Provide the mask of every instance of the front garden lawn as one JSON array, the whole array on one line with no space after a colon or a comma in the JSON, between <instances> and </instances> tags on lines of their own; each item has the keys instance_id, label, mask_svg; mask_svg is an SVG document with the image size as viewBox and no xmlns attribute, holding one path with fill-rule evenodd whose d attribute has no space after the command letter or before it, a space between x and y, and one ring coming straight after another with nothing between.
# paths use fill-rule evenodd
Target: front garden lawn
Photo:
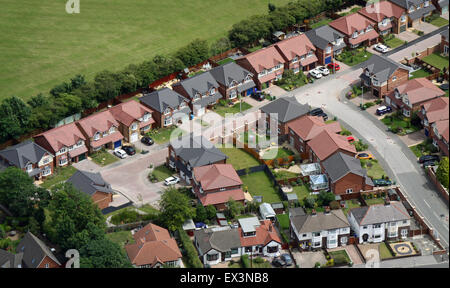
<instances>
[{"instance_id":1,"label":"front garden lawn","mask_svg":"<svg viewBox=\"0 0 450 288\"><path fill-rule=\"evenodd\" d=\"M375 179L379 179L386 175L384 170L381 166L377 160L361 159L361 166L367 170L367 175L372 178Z\"/></svg>"},{"instance_id":2,"label":"front garden lawn","mask_svg":"<svg viewBox=\"0 0 450 288\"><path fill-rule=\"evenodd\" d=\"M92 153L89 157L93 160L92 161L101 166L106 166L113 163L118 161L119 159L118 157L113 155L107 151L105 150L100 150L100 151Z\"/></svg>"},{"instance_id":3,"label":"front garden lawn","mask_svg":"<svg viewBox=\"0 0 450 288\"><path fill-rule=\"evenodd\" d=\"M431 140L426 140L421 143L414 146L411 146L410 148L413 152L417 158L418 158L424 155L429 155L433 153L437 152L437 150L435 146L433 145Z\"/></svg>"},{"instance_id":4,"label":"front garden lawn","mask_svg":"<svg viewBox=\"0 0 450 288\"><path fill-rule=\"evenodd\" d=\"M421 130L417 127L411 124L410 118L408 118L400 116L392 115L388 115L381 120L392 132L400 135L404 135L415 132Z\"/></svg>"},{"instance_id":5,"label":"front garden lawn","mask_svg":"<svg viewBox=\"0 0 450 288\"><path fill-rule=\"evenodd\" d=\"M171 126L169 127L152 130L148 133L146 134L149 136L153 139L156 144L160 144L169 142L171 140L170 139L178 137L180 135L185 135L187 132L175 126Z\"/></svg>"},{"instance_id":6,"label":"front garden lawn","mask_svg":"<svg viewBox=\"0 0 450 288\"><path fill-rule=\"evenodd\" d=\"M281 227L283 230L288 229L289 229L289 215L287 214L279 214L276 216L278 221L279 222Z\"/></svg>"},{"instance_id":7,"label":"front garden lawn","mask_svg":"<svg viewBox=\"0 0 450 288\"><path fill-rule=\"evenodd\" d=\"M341 264L349 264L351 260L350 259L350 258L345 250L337 250L339 251L335 251L329 252L331 258L334 259L334 263L338 265Z\"/></svg>"},{"instance_id":8,"label":"front garden lawn","mask_svg":"<svg viewBox=\"0 0 450 288\"><path fill-rule=\"evenodd\" d=\"M449 24L449 21L441 17L436 17L436 18L430 21L429 23L435 26L440 27L444 26Z\"/></svg>"},{"instance_id":9,"label":"front garden lawn","mask_svg":"<svg viewBox=\"0 0 450 288\"><path fill-rule=\"evenodd\" d=\"M384 41L386 45L392 49L393 49L402 45L405 44L404 41L400 40L400 39L394 36L393 38L387 39Z\"/></svg>"},{"instance_id":10,"label":"front garden lawn","mask_svg":"<svg viewBox=\"0 0 450 288\"><path fill-rule=\"evenodd\" d=\"M408 79L412 80L411 79L427 77L427 76L431 75L431 73L422 69L416 71L412 73L411 72L411 77Z\"/></svg>"},{"instance_id":11,"label":"front garden lawn","mask_svg":"<svg viewBox=\"0 0 450 288\"><path fill-rule=\"evenodd\" d=\"M277 148L271 148L265 151L262 158L267 160L268 159L276 159L283 158L294 155L294 154L295 153L290 150L283 147L279 147ZM276 155L275 157L271 157L273 152L269 151L272 150L276 149L277 151Z\"/></svg>"},{"instance_id":12,"label":"front garden lawn","mask_svg":"<svg viewBox=\"0 0 450 288\"><path fill-rule=\"evenodd\" d=\"M227 105L226 106L216 105L214 112L222 116L223 117L225 117L226 114L236 114L247 110L253 107L251 105L247 103L242 101L242 105L238 102L232 106L231 107Z\"/></svg>"},{"instance_id":13,"label":"front garden lawn","mask_svg":"<svg viewBox=\"0 0 450 288\"><path fill-rule=\"evenodd\" d=\"M444 67L447 68L449 67L449 57L444 57L437 53L434 53L427 56L422 59L424 62L429 64L435 67L440 69L442 71Z\"/></svg>"},{"instance_id":14,"label":"front garden lawn","mask_svg":"<svg viewBox=\"0 0 450 288\"><path fill-rule=\"evenodd\" d=\"M232 165L235 170L239 170L247 168L261 165L259 161L252 156L252 155L241 149L239 149L234 147L232 148L220 148L220 149L223 153L229 157L226 161L227 163Z\"/></svg>"},{"instance_id":15,"label":"front garden lawn","mask_svg":"<svg viewBox=\"0 0 450 288\"><path fill-rule=\"evenodd\" d=\"M370 52L364 50L364 48L355 48L357 49L343 51L342 53L336 56L336 59L350 66L354 66L370 59L372 55Z\"/></svg>"},{"instance_id":16,"label":"front garden lawn","mask_svg":"<svg viewBox=\"0 0 450 288\"><path fill-rule=\"evenodd\" d=\"M167 178L173 175L174 173L173 171L169 169L166 165L160 165L162 166L155 167L152 173L156 178L157 178L158 182L164 181Z\"/></svg>"},{"instance_id":17,"label":"front garden lawn","mask_svg":"<svg viewBox=\"0 0 450 288\"><path fill-rule=\"evenodd\" d=\"M44 188L49 189L53 186L59 183L64 182L70 178L77 170L75 167L71 166L65 166L67 167L58 168L54 170L54 174L47 178L40 186Z\"/></svg>"},{"instance_id":18,"label":"front garden lawn","mask_svg":"<svg viewBox=\"0 0 450 288\"><path fill-rule=\"evenodd\" d=\"M385 243L386 242L381 242L379 246L379 251L381 260L393 258L394 257L391 252L387 247Z\"/></svg>"},{"instance_id":19,"label":"front garden lawn","mask_svg":"<svg viewBox=\"0 0 450 288\"><path fill-rule=\"evenodd\" d=\"M253 196L263 196L263 202L272 203L283 202L277 190L273 186L272 182L268 176L262 171L258 172L243 176L240 177L243 183L243 186L248 188L249 193Z\"/></svg>"}]
</instances>

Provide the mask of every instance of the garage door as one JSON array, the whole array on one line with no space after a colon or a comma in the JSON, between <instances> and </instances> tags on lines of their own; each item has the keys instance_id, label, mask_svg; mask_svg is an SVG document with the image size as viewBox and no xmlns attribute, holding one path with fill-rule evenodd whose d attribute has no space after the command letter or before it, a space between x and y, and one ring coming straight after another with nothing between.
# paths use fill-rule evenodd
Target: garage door
<instances>
[{"instance_id":1,"label":"garage door","mask_svg":"<svg viewBox=\"0 0 450 288\"><path fill-rule=\"evenodd\" d=\"M330 57L326 57L325 60L325 65L331 63L332 57L333 56L328 56Z\"/></svg>"},{"instance_id":2,"label":"garage door","mask_svg":"<svg viewBox=\"0 0 450 288\"><path fill-rule=\"evenodd\" d=\"M402 32L406 31L406 25L402 25L404 26L400 26L400 32Z\"/></svg>"},{"instance_id":3,"label":"garage door","mask_svg":"<svg viewBox=\"0 0 450 288\"><path fill-rule=\"evenodd\" d=\"M136 133L138 132L134 133L131 135L130 142L134 142L138 141L139 137L138 138L138 133Z\"/></svg>"},{"instance_id":4,"label":"garage door","mask_svg":"<svg viewBox=\"0 0 450 288\"><path fill-rule=\"evenodd\" d=\"M114 143L114 148L118 148L122 146L122 141L120 140L115 142Z\"/></svg>"}]
</instances>

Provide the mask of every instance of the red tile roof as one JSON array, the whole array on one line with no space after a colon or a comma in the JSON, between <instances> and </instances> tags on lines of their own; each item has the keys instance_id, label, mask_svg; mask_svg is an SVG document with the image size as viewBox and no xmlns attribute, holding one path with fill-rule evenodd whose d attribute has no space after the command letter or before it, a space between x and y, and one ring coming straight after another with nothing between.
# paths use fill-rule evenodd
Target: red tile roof
<instances>
[{"instance_id":1,"label":"red tile roof","mask_svg":"<svg viewBox=\"0 0 450 288\"><path fill-rule=\"evenodd\" d=\"M374 30L370 30L372 31L367 32L362 35L360 35L356 38L349 38L349 43L353 45L355 45L364 42L364 41L374 39L379 37L379 34Z\"/></svg>"},{"instance_id":2,"label":"red tile roof","mask_svg":"<svg viewBox=\"0 0 450 288\"><path fill-rule=\"evenodd\" d=\"M436 126L435 126L441 136L445 139L448 144L449 142L449 120L440 120L435 123Z\"/></svg>"},{"instance_id":3,"label":"red tile roof","mask_svg":"<svg viewBox=\"0 0 450 288\"><path fill-rule=\"evenodd\" d=\"M275 228L270 220L264 220L260 222L261 226L255 227L256 232L256 236L250 237L244 237L243 235L242 228L238 228L242 247L246 247L253 246L262 245L264 246L273 241L277 242L281 244L281 241L277 233Z\"/></svg>"},{"instance_id":4,"label":"red tile roof","mask_svg":"<svg viewBox=\"0 0 450 288\"><path fill-rule=\"evenodd\" d=\"M86 141L85 137L75 123L71 123L66 125L65 125L49 130L34 137L35 138L43 137L49 144L52 149L54 154L63 147L69 147L76 144L80 140Z\"/></svg>"},{"instance_id":5,"label":"red tile roof","mask_svg":"<svg viewBox=\"0 0 450 288\"><path fill-rule=\"evenodd\" d=\"M342 131L342 130L338 121L327 124L326 125L322 117L316 116L311 116L307 115L299 118L295 120L288 123L288 127L294 131L298 136L300 136L303 141L308 141L312 139L316 136L322 131L327 130L333 133L338 133Z\"/></svg>"},{"instance_id":6,"label":"red tile roof","mask_svg":"<svg viewBox=\"0 0 450 288\"><path fill-rule=\"evenodd\" d=\"M400 94L407 94L410 104L412 105L441 96L445 95L445 92L439 88L426 78L417 78L408 81L400 86L396 87ZM391 95L395 94L395 90L390 93Z\"/></svg>"},{"instance_id":7,"label":"red tile roof","mask_svg":"<svg viewBox=\"0 0 450 288\"><path fill-rule=\"evenodd\" d=\"M117 121L118 121L126 126L130 126L134 121L139 121L138 119L142 118L146 113L153 113L153 110L150 109L134 100L129 101L115 106L110 109L109 110ZM155 122L152 117L150 120L142 123L140 123L144 125L141 127L149 125Z\"/></svg>"},{"instance_id":8,"label":"red tile roof","mask_svg":"<svg viewBox=\"0 0 450 288\"><path fill-rule=\"evenodd\" d=\"M97 131L101 133L109 130L113 125L117 128L119 124L109 110L108 110L90 116L82 119L77 122L81 127L86 134L90 137L94 136Z\"/></svg>"},{"instance_id":9,"label":"red tile roof","mask_svg":"<svg viewBox=\"0 0 450 288\"><path fill-rule=\"evenodd\" d=\"M125 248L131 263L138 266L145 265L149 265L154 266L157 262L162 264L169 261L175 261L182 257L181 253L175 240L171 238L167 230L151 223L146 226L134 234L134 239L136 240L136 244L126 245Z\"/></svg>"},{"instance_id":10,"label":"red tile roof","mask_svg":"<svg viewBox=\"0 0 450 288\"><path fill-rule=\"evenodd\" d=\"M398 19L405 13L405 9L392 3L388 1L383 1L373 4L369 5L358 11L359 13L372 20L380 23L383 19L388 18L394 17Z\"/></svg>"},{"instance_id":11,"label":"red tile roof","mask_svg":"<svg viewBox=\"0 0 450 288\"><path fill-rule=\"evenodd\" d=\"M439 97L426 102L422 105L426 112L426 117L429 123L433 123L440 120L448 120L449 118L449 98L447 97Z\"/></svg>"},{"instance_id":12,"label":"red tile roof","mask_svg":"<svg viewBox=\"0 0 450 288\"><path fill-rule=\"evenodd\" d=\"M279 64L284 64L285 62L282 56L273 45L268 47L267 47L246 55L239 59L244 59L248 61L248 62L253 68L257 73L259 73L266 69L269 69Z\"/></svg>"},{"instance_id":13,"label":"red tile roof","mask_svg":"<svg viewBox=\"0 0 450 288\"><path fill-rule=\"evenodd\" d=\"M317 135L311 140L308 143L308 145L318 158L322 161L329 157L329 156L333 154L340 149L356 154L356 150L354 145L352 145L347 141L346 137L324 130Z\"/></svg>"},{"instance_id":14,"label":"red tile roof","mask_svg":"<svg viewBox=\"0 0 450 288\"><path fill-rule=\"evenodd\" d=\"M356 31L360 31L364 29L364 30L370 25L373 27L376 23L372 21L357 13L355 13L342 17L341 17L329 23L329 26L343 33L348 36L350 36Z\"/></svg>"},{"instance_id":15,"label":"red tile roof","mask_svg":"<svg viewBox=\"0 0 450 288\"><path fill-rule=\"evenodd\" d=\"M236 201L241 201L245 200L245 195L242 189L232 189L234 190L230 190L215 192L211 192L199 195L199 199L201 202L203 206L212 205L216 205L220 204L227 203L230 199L231 198Z\"/></svg>"},{"instance_id":16,"label":"red tile roof","mask_svg":"<svg viewBox=\"0 0 450 288\"><path fill-rule=\"evenodd\" d=\"M96 141L91 141L90 144L93 148L96 148L108 143L113 142L113 143L117 141L121 140L124 138L122 134L117 130L113 133L103 137Z\"/></svg>"},{"instance_id":17,"label":"red tile roof","mask_svg":"<svg viewBox=\"0 0 450 288\"><path fill-rule=\"evenodd\" d=\"M215 189L224 188L232 186L242 185L242 181L231 164L215 164L211 165L204 166L198 167L194 167L193 172L194 176L197 182L199 182L202 187L204 191Z\"/></svg>"},{"instance_id":18,"label":"red tile roof","mask_svg":"<svg viewBox=\"0 0 450 288\"><path fill-rule=\"evenodd\" d=\"M283 56L289 61L290 61L296 57L305 55L311 50L315 51L316 49L315 47L307 37L306 34L302 34L284 40L279 42L274 45L281 54Z\"/></svg>"}]
</instances>

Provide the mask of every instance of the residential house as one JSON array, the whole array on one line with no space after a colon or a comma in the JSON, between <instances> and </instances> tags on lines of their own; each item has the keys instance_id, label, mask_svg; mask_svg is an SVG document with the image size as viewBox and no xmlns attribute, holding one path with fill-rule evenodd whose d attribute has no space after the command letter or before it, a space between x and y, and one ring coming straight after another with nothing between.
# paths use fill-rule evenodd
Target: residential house
<instances>
[{"instance_id":1,"label":"residential house","mask_svg":"<svg viewBox=\"0 0 450 288\"><path fill-rule=\"evenodd\" d=\"M103 178L99 172L95 173L84 171L78 170L66 181L72 184L76 189L88 195L92 200L100 209L106 209L113 200L113 191L110 184L106 182Z\"/></svg>"},{"instance_id":2,"label":"residential house","mask_svg":"<svg viewBox=\"0 0 450 288\"><path fill-rule=\"evenodd\" d=\"M183 96L189 99L189 105L195 116L201 116L206 113L206 109L208 109L217 104L222 97L219 91L219 85L210 72L205 72L189 78L188 78L177 83L172 86L172 89Z\"/></svg>"},{"instance_id":3,"label":"residential house","mask_svg":"<svg viewBox=\"0 0 450 288\"><path fill-rule=\"evenodd\" d=\"M363 72L360 77L365 88L369 90L374 97L383 98L396 87L408 81L409 77L409 68L394 61L387 57L377 55L373 55L365 64L363 68Z\"/></svg>"},{"instance_id":4,"label":"residential house","mask_svg":"<svg viewBox=\"0 0 450 288\"><path fill-rule=\"evenodd\" d=\"M316 48L311 42L305 34L301 34L284 40L274 44L275 47L284 59L285 61L285 70L291 70L295 73L299 73L301 71L308 71L315 68L319 58L315 54Z\"/></svg>"},{"instance_id":5,"label":"residential house","mask_svg":"<svg viewBox=\"0 0 450 288\"><path fill-rule=\"evenodd\" d=\"M0 158L6 166L14 166L21 169L31 177L33 177L37 180L48 177L53 173L54 167L53 160L54 156L48 151L34 142L28 140L0 151Z\"/></svg>"},{"instance_id":6,"label":"residential house","mask_svg":"<svg viewBox=\"0 0 450 288\"><path fill-rule=\"evenodd\" d=\"M277 233L275 228L270 220L260 220L256 217L239 219L239 228L233 228L230 226L226 226L215 228L210 228L194 231L194 243L197 248L200 258L205 265L215 265L241 256L246 254L254 257L259 256L274 257L279 256L281 248L281 241Z\"/></svg>"},{"instance_id":7,"label":"residential house","mask_svg":"<svg viewBox=\"0 0 450 288\"><path fill-rule=\"evenodd\" d=\"M440 53L445 55L448 56L449 54L449 29L447 29L441 33L441 40L440 49Z\"/></svg>"},{"instance_id":8,"label":"residential house","mask_svg":"<svg viewBox=\"0 0 450 288\"><path fill-rule=\"evenodd\" d=\"M327 124L325 122L321 116L315 116L305 115L288 123L289 134L288 139L290 145L294 147L300 154L303 159L308 158L309 156L307 150L307 143L321 132L327 130L332 133L338 133L342 130L340 125L337 121Z\"/></svg>"},{"instance_id":9,"label":"residential house","mask_svg":"<svg viewBox=\"0 0 450 288\"><path fill-rule=\"evenodd\" d=\"M449 0L432 0L433 5L435 6L437 11L439 11L440 15L448 14L449 12L448 8L449 4Z\"/></svg>"},{"instance_id":10,"label":"residential house","mask_svg":"<svg viewBox=\"0 0 450 288\"><path fill-rule=\"evenodd\" d=\"M311 249L322 249L320 248L330 249L347 245L350 234L350 225L342 210L330 210L328 208L323 212L316 213L314 209L311 214L306 214L302 207L289 209L290 237L298 243L299 248L303 250Z\"/></svg>"},{"instance_id":11,"label":"residential house","mask_svg":"<svg viewBox=\"0 0 450 288\"><path fill-rule=\"evenodd\" d=\"M448 119L446 120L439 120L432 124L432 129L433 133L432 134L433 144L448 157L449 155L449 121Z\"/></svg>"},{"instance_id":12,"label":"residential house","mask_svg":"<svg viewBox=\"0 0 450 288\"><path fill-rule=\"evenodd\" d=\"M228 157L203 136L199 136L191 134L179 139L172 139L170 145L169 143L168 152L167 165L173 169L176 169L179 173L181 178L190 184L193 176L192 174L195 167L198 167L215 164L225 164Z\"/></svg>"},{"instance_id":13,"label":"residential house","mask_svg":"<svg viewBox=\"0 0 450 288\"><path fill-rule=\"evenodd\" d=\"M310 106L301 104L293 97L282 97L270 102L270 103L260 108L266 123L266 131L269 135L271 127L277 127L278 136L282 142L284 141L288 133L288 123L305 115L310 112Z\"/></svg>"},{"instance_id":14,"label":"residential house","mask_svg":"<svg viewBox=\"0 0 450 288\"><path fill-rule=\"evenodd\" d=\"M436 9L431 0L389 0L389 1L402 8L406 10L407 15L408 19L408 27L415 27L423 21L425 20L425 17L430 16Z\"/></svg>"},{"instance_id":15,"label":"residential house","mask_svg":"<svg viewBox=\"0 0 450 288\"><path fill-rule=\"evenodd\" d=\"M335 153L323 162L324 171L328 177L330 185L329 186L334 194L339 195L355 193L358 193L362 191L372 190L374 186L372 179L368 177L366 170L362 168L360 160L356 158L343 153Z\"/></svg>"},{"instance_id":16,"label":"residential house","mask_svg":"<svg viewBox=\"0 0 450 288\"><path fill-rule=\"evenodd\" d=\"M388 240L394 240L403 239L409 236L410 224L410 216L401 202L386 200L386 204L380 204L355 208L349 210L348 219L352 229L360 243L364 243L368 242L379 243Z\"/></svg>"},{"instance_id":17,"label":"residential house","mask_svg":"<svg viewBox=\"0 0 450 288\"><path fill-rule=\"evenodd\" d=\"M385 100L387 105L389 105L396 109L400 110L405 117L412 117L414 112L420 110L421 105L428 101L445 95L444 91L440 89L429 80L425 78L418 78L407 81L403 84L398 86L386 96Z\"/></svg>"},{"instance_id":18,"label":"residential house","mask_svg":"<svg viewBox=\"0 0 450 288\"><path fill-rule=\"evenodd\" d=\"M321 65L326 65L330 63L334 62L334 57L340 54L346 46L344 39L345 35L338 31L327 25L326 25L304 32L310 41L316 48L315 52L318 59L318 63Z\"/></svg>"},{"instance_id":19,"label":"residential house","mask_svg":"<svg viewBox=\"0 0 450 288\"><path fill-rule=\"evenodd\" d=\"M405 9L392 3L388 1L382 1L370 4L357 12L372 21L376 22L375 28L380 35L385 36L391 33L399 34L400 33L406 31L407 25L407 17Z\"/></svg>"},{"instance_id":20,"label":"residential house","mask_svg":"<svg viewBox=\"0 0 450 288\"><path fill-rule=\"evenodd\" d=\"M115 106L109 109L110 112L119 123L118 129L124 137L124 141L131 143L135 142L139 140L139 136L149 132L155 122L152 116L153 112L154 111L134 100L130 100L132 101L125 102Z\"/></svg>"},{"instance_id":21,"label":"residential house","mask_svg":"<svg viewBox=\"0 0 450 288\"><path fill-rule=\"evenodd\" d=\"M219 91L224 97L227 100L237 101L239 98L238 96L244 97L250 95L254 92L256 84L253 80L254 75L242 67L238 65L234 62L231 62L226 64L216 67L209 71L219 85Z\"/></svg>"},{"instance_id":22,"label":"residential house","mask_svg":"<svg viewBox=\"0 0 450 288\"><path fill-rule=\"evenodd\" d=\"M245 197L242 188L242 181L231 164L214 164L212 165L202 166L193 168L193 184L192 189L203 206L214 205L218 211L222 211L226 209L226 204L230 199L230 198L243 204L245 204Z\"/></svg>"},{"instance_id":23,"label":"residential house","mask_svg":"<svg viewBox=\"0 0 450 288\"><path fill-rule=\"evenodd\" d=\"M77 125L85 137L87 146L90 153L101 150L103 148L109 149L113 149L118 148L122 146L122 142L123 136L119 130L119 123L114 117L112 113L108 110L107 110L82 119L76 122Z\"/></svg>"},{"instance_id":24,"label":"residential house","mask_svg":"<svg viewBox=\"0 0 450 288\"><path fill-rule=\"evenodd\" d=\"M236 63L252 73L254 82L259 90L262 90L272 85L276 80L280 80L284 71L284 68L286 61L276 48L273 45L268 47L260 49L256 51L236 59Z\"/></svg>"},{"instance_id":25,"label":"residential house","mask_svg":"<svg viewBox=\"0 0 450 288\"><path fill-rule=\"evenodd\" d=\"M323 167L323 162L331 156L336 153L341 152L350 156L353 157L357 154L356 147L348 142L345 136L339 135L335 133L330 132L327 130L323 130L307 143L307 152L309 156L309 160L312 162L317 162Z\"/></svg>"},{"instance_id":26,"label":"residential house","mask_svg":"<svg viewBox=\"0 0 450 288\"><path fill-rule=\"evenodd\" d=\"M160 128L167 127L177 124L183 121L183 120L187 121L191 114L191 109L189 106L189 99L184 97L175 91L171 89L167 88L163 88L163 89L147 94L140 98L140 102L154 111L152 118L156 121L156 126Z\"/></svg>"},{"instance_id":27,"label":"residential house","mask_svg":"<svg viewBox=\"0 0 450 288\"><path fill-rule=\"evenodd\" d=\"M341 17L329 23L331 27L345 35L344 39L346 43L349 48L355 48L361 46L371 46L378 42L379 35L374 28L377 23L365 17L358 13L354 13L346 16Z\"/></svg>"},{"instance_id":28,"label":"residential house","mask_svg":"<svg viewBox=\"0 0 450 288\"><path fill-rule=\"evenodd\" d=\"M143 268L179 267L182 266L182 255L175 240L169 234L168 230L156 225L150 223L135 233L133 237L136 243L124 246L129 259L134 267Z\"/></svg>"},{"instance_id":29,"label":"residential house","mask_svg":"<svg viewBox=\"0 0 450 288\"><path fill-rule=\"evenodd\" d=\"M58 127L54 128L38 135L34 136L34 142L44 148L52 154L55 155L54 160L56 166L64 166L81 161L87 158L87 154L88 150L85 144L86 138L75 123L71 123Z\"/></svg>"},{"instance_id":30,"label":"residential house","mask_svg":"<svg viewBox=\"0 0 450 288\"><path fill-rule=\"evenodd\" d=\"M449 112L449 97L439 97L432 100L428 101L421 105L421 109L418 115L424 127L424 131L425 135L433 140L433 144L448 156L448 142L448 134Z\"/></svg>"},{"instance_id":31,"label":"residential house","mask_svg":"<svg viewBox=\"0 0 450 288\"><path fill-rule=\"evenodd\" d=\"M3 250L0 249L0 268L22 268L22 263L23 253L14 254L10 252Z\"/></svg>"},{"instance_id":32,"label":"residential house","mask_svg":"<svg viewBox=\"0 0 450 288\"><path fill-rule=\"evenodd\" d=\"M22 259L22 268L59 268L63 265L54 254L47 246L44 242L30 232L27 232L23 238L20 242L16 249L16 255L20 254Z\"/></svg>"}]
</instances>

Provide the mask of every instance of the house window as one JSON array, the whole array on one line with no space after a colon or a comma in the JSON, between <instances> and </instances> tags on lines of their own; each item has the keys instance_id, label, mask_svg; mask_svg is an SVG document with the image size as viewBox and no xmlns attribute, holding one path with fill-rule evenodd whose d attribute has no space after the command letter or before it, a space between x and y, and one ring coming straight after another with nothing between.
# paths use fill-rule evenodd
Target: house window
<instances>
[{"instance_id":1,"label":"house window","mask_svg":"<svg viewBox=\"0 0 450 288\"><path fill-rule=\"evenodd\" d=\"M401 22L405 22L406 20L406 15L402 15L401 18Z\"/></svg>"},{"instance_id":2,"label":"house window","mask_svg":"<svg viewBox=\"0 0 450 288\"><path fill-rule=\"evenodd\" d=\"M148 121L151 117L151 114L150 113L146 113L145 115L144 113L143 120L144 122Z\"/></svg>"},{"instance_id":3,"label":"house window","mask_svg":"<svg viewBox=\"0 0 450 288\"><path fill-rule=\"evenodd\" d=\"M133 123L131 127L131 130L135 131L137 128L138 127L136 123Z\"/></svg>"},{"instance_id":4,"label":"house window","mask_svg":"<svg viewBox=\"0 0 450 288\"><path fill-rule=\"evenodd\" d=\"M376 224L372 226L374 227L372 228L381 228L381 224Z\"/></svg>"},{"instance_id":5,"label":"house window","mask_svg":"<svg viewBox=\"0 0 450 288\"><path fill-rule=\"evenodd\" d=\"M59 165L61 166L67 164L68 160L68 158L61 158L59 161Z\"/></svg>"},{"instance_id":6,"label":"house window","mask_svg":"<svg viewBox=\"0 0 450 288\"><path fill-rule=\"evenodd\" d=\"M47 165L44 169L43 174L43 176L46 176L51 174L51 168L48 166Z\"/></svg>"},{"instance_id":7,"label":"house window","mask_svg":"<svg viewBox=\"0 0 450 288\"><path fill-rule=\"evenodd\" d=\"M167 126L172 124L172 117L167 117L169 118L165 118L164 121L164 126Z\"/></svg>"},{"instance_id":8,"label":"house window","mask_svg":"<svg viewBox=\"0 0 450 288\"><path fill-rule=\"evenodd\" d=\"M397 89L395 92L395 97L396 99L400 99L401 97L400 93L399 93Z\"/></svg>"},{"instance_id":9,"label":"house window","mask_svg":"<svg viewBox=\"0 0 450 288\"><path fill-rule=\"evenodd\" d=\"M410 111L406 109L403 109L403 112L404 116L409 117L410 117Z\"/></svg>"},{"instance_id":10,"label":"house window","mask_svg":"<svg viewBox=\"0 0 450 288\"><path fill-rule=\"evenodd\" d=\"M298 56L294 57L296 58L293 58L291 62L294 63L298 62L299 58L298 60Z\"/></svg>"},{"instance_id":11,"label":"house window","mask_svg":"<svg viewBox=\"0 0 450 288\"><path fill-rule=\"evenodd\" d=\"M44 165L50 162L50 158L48 157L46 158L44 158L43 163Z\"/></svg>"},{"instance_id":12,"label":"house window","mask_svg":"<svg viewBox=\"0 0 450 288\"><path fill-rule=\"evenodd\" d=\"M215 261L219 259L219 254L215 253L217 254L207 254L207 261Z\"/></svg>"},{"instance_id":13,"label":"house window","mask_svg":"<svg viewBox=\"0 0 450 288\"><path fill-rule=\"evenodd\" d=\"M109 133L110 132L106 131L102 133L103 138L104 137L108 135Z\"/></svg>"},{"instance_id":14,"label":"house window","mask_svg":"<svg viewBox=\"0 0 450 288\"><path fill-rule=\"evenodd\" d=\"M45 263L45 268L49 268L50 266L48 262L46 265Z\"/></svg>"},{"instance_id":15,"label":"house window","mask_svg":"<svg viewBox=\"0 0 450 288\"><path fill-rule=\"evenodd\" d=\"M210 91L210 95L214 95L216 93L216 89L214 88L213 87Z\"/></svg>"},{"instance_id":16,"label":"house window","mask_svg":"<svg viewBox=\"0 0 450 288\"><path fill-rule=\"evenodd\" d=\"M395 76L393 76L392 80L394 83L397 79L397 77Z\"/></svg>"},{"instance_id":17,"label":"house window","mask_svg":"<svg viewBox=\"0 0 450 288\"><path fill-rule=\"evenodd\" d=\"M425 1L424 3L424 7L428 7L429 5L429 1Z\"/></svg>"},{"instance_id":18,"label":"house window","mask_svg":"<svg viewBox=\"0 0 450 288\"><path fill-rule=\"evenodd\" d=\"M415 11L415 7L413 6L411 6L409 10L410 13Z\"/></svg>"},{"instance_id":19,"label":"house window","mask_svg":"<svg viewBox=\"0 0 450 288\"><path fill-rule=\"evenodd\" d=\"M252 252L252 246L248 247L245 247L245 252L248 253Z\"/></svg>"},{"instance_id":20,"label":"house window","mask_svg":"<svg viewBox=\"0 0 450 288\"><path fill-rule=\"evenodd\" d=\"M274 253L278 252L278 246L268 246L267 248L267 252L270 253Z\"/></svg>"},{"instance_id":21,"label":"house window","mask_svg":"<svg viewBox=\"0 0 450 288\"><path fill-rule=\"evenodd\" d=\"M408 230L406 229L402 229L401 232L401 237L403 238L407 238L408 234Z\"/></svg>"},{"instance_id":22,"label":"house window","mask_svg":"<svg viewBox=\"0 0 450 288\"><path fill-rule=\"evenodd\" d=\"M353 189L352 188L348 188L347 190L346 188L346 194L350 194L353 193Z\"/></svg>"},{"instance_id":23,"label":"house window","mask_svg":"<svg viewBox=\"0 0 450 288\"><path fill-rule=\"evenodd\" d=\"M61 153L61 154L66 152L68 150L66 149L68 148L64 147L62 148L61 148L59 152Z\"/></svg>"},{"instance_id":24,"label":"house window","mask_svg":"<svg viewBox=\"0 0 450 288\"><path fill-rule=\"evenodd\" d=\"M229 98L229 99L233 99L237 97L237 93L236 90L232 90L234 91L231 91Z\"/></svg>"},{"instance_id":25,"label":"house window","mask_svg":"<svg viewBox=\"0 0 450 288\"><path fill-rule=\"evenodd\" d=\"M194 99L193 97L194 101L195 101L199 99L201 98L199 97L201 97L199 93L197 93L194 95Z\"/></svg>"},{"instance_id":26,"label":"house window","mask_svg":"<svg viewBox=\"0 0 450 288\"><path fill-rule=\"evenodd\" d=\"M234 255L239 253L239 248L232 248L231 251L231 255Z\"/></svg>"},{"instance_id":27,"label":"house window","mask_svg":"<svg viewBox=\"0 0 450 288\"><path fill-rule=\"evenodd\" d=\"M331 52L331 48L329 45L326 49L326 54L330 54Z\"/></svg>"},{"instance_id":28,"label":"house window","mask_svg":"<svg viewBox=\"0 0 450 288\"><path fill-rule=\"evenodd\" d=\"M32 164L28 164L26 167L26 171L29 172L31 172L33 168Z\"/></svg>"},{"instance_id":29,"label":"house window","mask_svg":"<svg viewBox=\"0 0 450 288\"><path fill-rule=\"evenodd\" d=\"M109 132L110 134L115 132L116 131L114 126L112 126L109 130Z\"/></svg>"},{"instance_id":30,"label":"house window","mask_svg":"<svg viewBox=\"0 0 450 288\"><path fill-rule=\"evenodd\" d=\"M321 233L319 232L314 232L313 235L313 237L320 237L321 235Z\"/></svg>"},{"instance_id":31,"label":"house window","mask_svg":"<svg viewBox=\"0 0 450 288\"><path fill-rule=\"evenodd\" d=\"M81 146L83 143L83 141L81 140L79 140L76 145L79 146Z\"/></svg>"},{"instance_id":32,"label":"house window","mask_svg":"<svg viewBox=\"0 0 450 288\"><path fill-rule=\"evenodd\" d=\"M343 245L347 244L348 240L349 239L345 236L341 237L341 241L340 239L342 245Z\"/></svg>"},{"instance_id":33,"label":"house window","mask_svg":"<svg viewBox=\"0 0 450 288\"><path fill-rule=\"evenodd\" d=\"M302 237L305 238L307 237L307 234L303 234Z\"/></svg>"}]
</instances>

